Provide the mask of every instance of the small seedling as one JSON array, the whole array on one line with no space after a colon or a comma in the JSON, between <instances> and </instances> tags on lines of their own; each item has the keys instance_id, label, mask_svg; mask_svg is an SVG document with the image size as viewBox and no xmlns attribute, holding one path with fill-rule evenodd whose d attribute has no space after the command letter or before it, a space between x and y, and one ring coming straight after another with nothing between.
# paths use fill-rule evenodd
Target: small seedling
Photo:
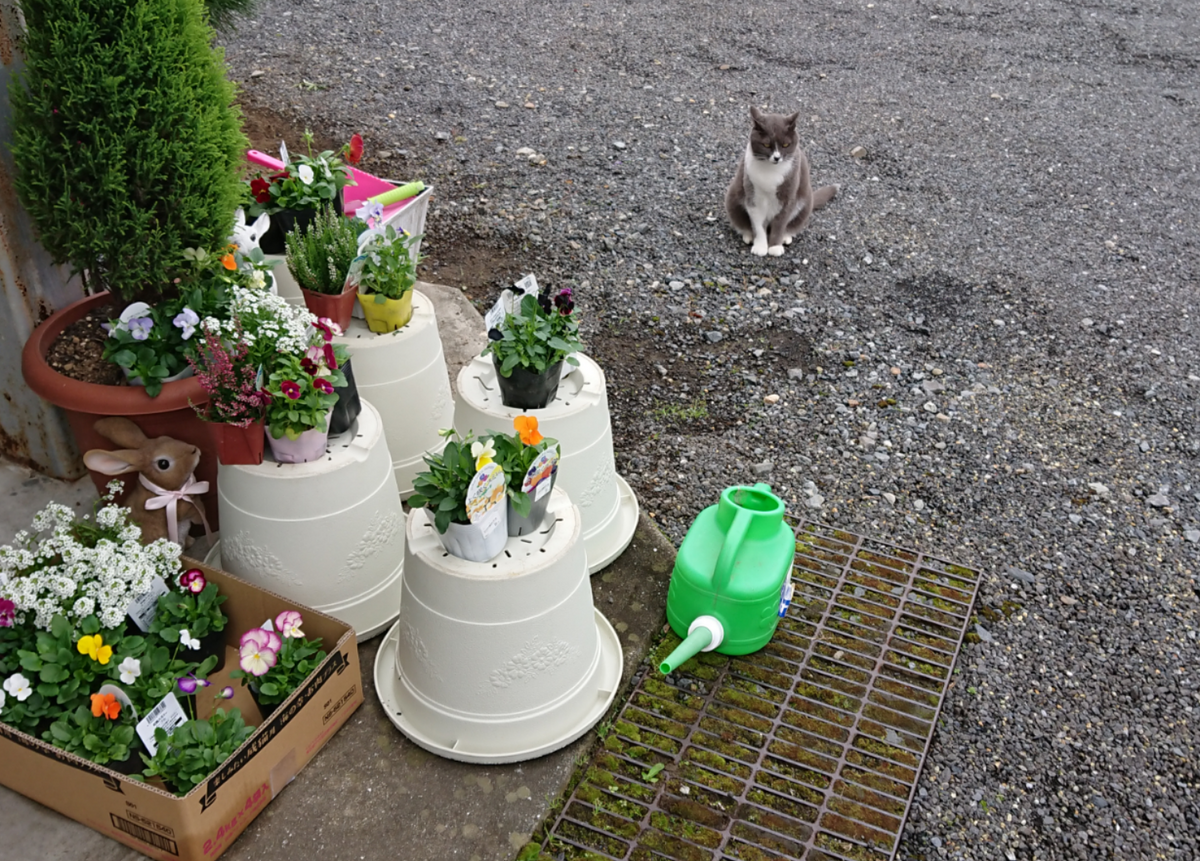
<instances>
[{"instance_id":1,"label":"small seedling","mask_svg":"<svg viewBox=\"0 0 1200 861\"><path fill-rule=\"evenodd\" d=\"M663 771L664 767L663 763L657 763L649 768L647 771L643 772L642 777L645 780L652 783L656 783L658 774Z\"/></svg>"}]
</instances>

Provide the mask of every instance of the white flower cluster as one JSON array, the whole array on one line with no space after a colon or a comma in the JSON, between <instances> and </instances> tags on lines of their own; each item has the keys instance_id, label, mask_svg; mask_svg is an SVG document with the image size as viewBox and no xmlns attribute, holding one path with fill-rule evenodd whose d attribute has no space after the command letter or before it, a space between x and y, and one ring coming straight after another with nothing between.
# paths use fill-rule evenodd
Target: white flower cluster
<instances>
[{"instance_id":1,"label":"white flower cluster","mask_svg":"<svg viewBox=\"0 0 1200 861\"><path fill-rule=\"evenodd\" d=\"M48 630L55 615L63 615L73 624L94 613L104 628L120 626L132 601L149 590L155 577L171 580L179 571L180 546L163 538L143 547L138 526L128 523L128 509L113 504L101 509L90 524L87 515L77 520L72 509L54 502L36 515L32 523L35 536L23 531L15 536L13 544L0 547L0 596L14 601L16 622L21 625L31 613L35 627Z\"/></svg>"},{"instance_id":2,"label":"white flower cluster","mask_svg":"<svg viewBox=\"0 0 1200 861\"><path fill-rule=\"evenodd\" d=\"M232 291L231 314L241 322L243 337L251 347L258 341L267 341L275 344L276 351L302 355L312 339L317 318L305 308L290 304L282 297L270 293L235 286Z\"/></svg>"}]
</instances>

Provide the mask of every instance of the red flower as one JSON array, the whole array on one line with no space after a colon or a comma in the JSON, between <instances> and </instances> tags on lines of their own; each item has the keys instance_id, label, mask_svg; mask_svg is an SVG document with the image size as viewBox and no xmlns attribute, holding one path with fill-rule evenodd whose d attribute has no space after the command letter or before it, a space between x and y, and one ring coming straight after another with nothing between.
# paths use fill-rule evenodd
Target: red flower
<instances>
[{"instance_id":1,"label":"red flower","mask_svg":"<svg viewBox=\"0 0 1200 861\"><path fill-rule=\"evenodd\" d=\"M291 177L290 173L285 170L280 172L270 175L270 180L272 183L283 180L290 179Z\"/></svg>"},{"instance_id":2,"label":"red flower","mask_svg":"<svg viewBox=\"0 0 1200 861\"><path fill-rule=\"evenodd\" d=\"M334 388L330 382L322 378L316 378L313 382L314 388L326 394L331 394L334 392Z\"/></svg>"},{"instance_id":3,"label":"red flower","mask_svg":"<svg viewBox=\"0 0 1200 861\"><path fill-rule=\"evenodd\" d=\"M308 358L301 359L301 369L311 376L315 376L318 370L317 364L312 360Z\"/></svg>"},{"instance_id":4,"label":"red flower","mask_svg":"<svg viewBox=\"0 0 1200 861\"><path fill-rule=\"evenodd\" d=\"M301 394L301 388L296 382L288 380L281 383L281 390L284 395L290 399L295 400L299 398Z\"/></svg>"},{"instance_id":5,"label":"red flower","mask_svg":"<svg viewBox=\"0 0 1200 861\"><path fill-rule=\"evenodd\" d=\"M333 333L331 327L323 321L328 318L326 318L322 318L312 324L317 330L321 332L326 342L332 341Z\"/></svg>"},{"instance_id":6,"label":"red flower","mask_svg":"<svg viewBox=\"0 0 1200 861\"><path fill-rule=\"evenodd\" d=\"M255 199L259 203L268 203L270 200L270 182L260 177L251 180L250 187Z\"/></svg>"},{"instance_id":7,"label":"red flower","mask_svg":"<svg viewBox=\"0 0 1200 861\"><path fill-rule=\"evenodd\" d=\"M324 357L326 366L332 370L338 370L338 365L332 344L327 342L323 346Z\"/></svg>"},{"instance_id":8,"label":"red flower","mask_svg":"<svg viewBox=\"0 0 1200 861\"><path fill-rule=\"evenodd\" d=\"M363 140L360 134L356 133L352 135L346 151L346 158L349 163L354 164L358 164L362 157L364 149Z\"/></svg>"}]
</instances>

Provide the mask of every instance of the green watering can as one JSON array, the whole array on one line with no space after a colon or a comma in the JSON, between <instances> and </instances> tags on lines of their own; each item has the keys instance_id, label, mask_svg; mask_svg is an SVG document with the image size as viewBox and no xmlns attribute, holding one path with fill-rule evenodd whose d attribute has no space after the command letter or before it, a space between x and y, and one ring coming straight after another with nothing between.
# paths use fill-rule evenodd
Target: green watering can
<instances>
[{"instance_id":1,"label":"green watering can","mask_svg":"<svg viewBox=\"0 0 1200 861\"><path fill-rule=\"evenodd\" d=\"M784 505L765 483L725 488L718 503L703 510L692 524L679 549L667 596L668 624L684 641L660 664L659 671L666 675L699 652L715 650L726 655L744 655L758 650L768 643L791 600L792 588L789 577L795 554L795 535L783 521Z\"/></svg>"}]
</instances>

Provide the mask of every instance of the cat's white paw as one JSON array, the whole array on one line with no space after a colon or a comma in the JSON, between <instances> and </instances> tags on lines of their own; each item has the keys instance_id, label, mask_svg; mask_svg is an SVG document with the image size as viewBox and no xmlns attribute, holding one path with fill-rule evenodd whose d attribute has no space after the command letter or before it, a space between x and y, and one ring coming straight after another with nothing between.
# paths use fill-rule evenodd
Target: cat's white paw
<instances>
[{"instance_id":1,"label":"cat's white paw","mask_svg":"<svg viewBox=\"0 0 1200 861\"><path fill-rule=\"evenodd\" d=\"M790 235L783 237L783 245L791 245L794 237Z\"/></svg>"},{"instance_id":2,"label":"cat's white paw","mask_svg":"<svg viewBox=\"0 0 1200 861\"><path fill-rule=\"evenodd\" d=\"M744 243L748 245L752 244L754 240L753 234L750 232L745 232L741 234Z\"/></svg>"},{"instance_id":3,"label":"cat's white paw","mask_svg":"<svg viewBox=\"0 0 1200 861\"><path fill-rule=\"evenodd\" d=\"M756 242L751 249L751 253L756 256L765 256L768 252L768 248L765 242L760 243Z\"/></svg>"},{"instance_id":4,"label":"cat's white paw","mask_svg":"<svg viewBox=\"0 0 1200 861\"><path fill-rule=\"evenodd\" d=\"M784 247L781 245L776 245L774 246L770 246L767 250L767 254L777 257L782 255L784 252Z\"/></svg>"}]
</instances>

